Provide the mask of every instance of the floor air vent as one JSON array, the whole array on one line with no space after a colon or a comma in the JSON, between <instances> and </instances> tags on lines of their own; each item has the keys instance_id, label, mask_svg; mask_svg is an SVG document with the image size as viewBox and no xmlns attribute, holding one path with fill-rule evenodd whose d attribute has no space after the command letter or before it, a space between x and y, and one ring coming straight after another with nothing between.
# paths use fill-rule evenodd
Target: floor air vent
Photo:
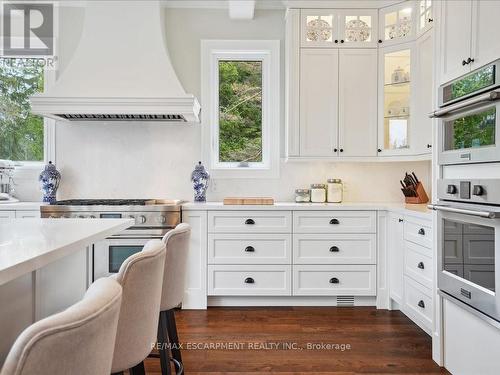
<instances>
[{"instance_id":1,"label":"floor air vent","mask_svg":"<svg viewBox=\"0 0 500 375\"><path fill-rule=\"evenodd\" d=\"M185 122L186 120L183 115L169 114L57 114L57 116L70 121L162 121L181 122Z\"/></svg>"},{"instance_id":2,"label":"floor air vent","mask_svg":"<svg viewBox=\"0 0 500 375\"><path fill-rule=\"evenodd\" d=\"M347 307L351 307L354 306L354 296L337 296L337 306L341 307L343 306Z\"/></svg>"}]
</instances>

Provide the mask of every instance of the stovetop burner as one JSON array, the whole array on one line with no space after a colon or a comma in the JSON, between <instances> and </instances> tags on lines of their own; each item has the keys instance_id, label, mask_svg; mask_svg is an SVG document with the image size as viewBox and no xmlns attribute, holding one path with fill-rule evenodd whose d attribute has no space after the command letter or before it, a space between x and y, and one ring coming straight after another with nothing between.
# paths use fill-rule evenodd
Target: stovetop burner
<instances>
[{"instance_id":1,"label":"stovetop burner","mask_svg":"<svg viewBox=\"0 0 500 375\"><path fill-rule=\"evenodd\" d=\"M67 200L60 200L50 204L53 205L78 206L93 206L97 205L110 206L143 206L149 204L155 204L155 200L149 199L69 199Z\"/></svg>"}]
</instances>

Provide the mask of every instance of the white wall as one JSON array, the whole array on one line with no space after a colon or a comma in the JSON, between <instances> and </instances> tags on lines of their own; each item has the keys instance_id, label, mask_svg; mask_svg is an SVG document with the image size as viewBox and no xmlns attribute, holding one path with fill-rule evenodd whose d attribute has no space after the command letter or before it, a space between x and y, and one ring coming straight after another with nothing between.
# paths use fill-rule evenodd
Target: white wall
<instances>
[{"instance_id":1,"label":"white wall","mask_svg":"<svg viewBox=\"0 0 500 375\"><path fill-rule=\"evenodd\" d=\"M121 197L160 197L192 199L190 174L201 153L201 126L210 126L206 122L199 125L168 125L132 123L103 125L90 123L82 125L72 124L58 124L56 135L56 163L63 176L58 198ZM218 180L208 194L208 200L219 200L225 196L244 195L267 195L279 200L292 200L294 188L307 186L311 183L323 182L330 177L341 178L347 183L345 200L358 201L402 201L399 182L405 171L415 171L427 187L430 180L430 162L394 163L336 163L296 162L281 164L280 179L249 180L245 179ZM277 10L257 11L253 21L231 21L225 10L165 9L165 16L167 41L173 65L187 92L195 94L200 100L200 39L281 39L283 56L284 36L284 11ZM77 44L81 27L82 12L77 8L61 9L60 36L60 65L63 70ZM280 126L283 140L284 126L283 117ZM282 82L284 72L282 63Z\"/></svg>"}]
</instances>

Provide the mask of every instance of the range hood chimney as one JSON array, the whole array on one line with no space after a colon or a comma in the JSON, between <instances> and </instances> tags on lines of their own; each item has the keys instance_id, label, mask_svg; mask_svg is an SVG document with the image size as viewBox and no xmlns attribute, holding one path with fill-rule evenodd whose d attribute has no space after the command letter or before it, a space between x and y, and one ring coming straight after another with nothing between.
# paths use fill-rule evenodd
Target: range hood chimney
<instances>
[{"instance_id":1,"label":"range hood chimney","mask_svg":"<svg viewBox=\"0 0 500 375\"><path fill-rule=\"evenodd\" d=\"M186 93L181 85L171 64L164 38L163 18L159 1L86 1L85 16L81 40L70 63L53 86L47 92L30 97L32 112L43 116L66 121L142 121L177 122L199 122L200 105L195 97Z\"/></svg>"}]
</instances>

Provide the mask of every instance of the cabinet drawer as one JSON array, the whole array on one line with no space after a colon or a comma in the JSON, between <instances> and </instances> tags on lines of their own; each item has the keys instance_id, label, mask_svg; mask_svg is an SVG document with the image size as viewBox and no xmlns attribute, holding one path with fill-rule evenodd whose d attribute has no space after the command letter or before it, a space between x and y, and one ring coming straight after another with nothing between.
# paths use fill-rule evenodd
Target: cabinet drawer
<instances>
[{"instance_id":1,"label":"cabinet drawer","mask_svg":"<svg viewBox=\"0 0 500 375\"><path fill-rule=\"evenodd\" d=\"M432 249L432 242L433 236L432 229L432 225L431 221L423 220L411 217L406 217L404 224L404 236L406 240L410 241L425 247Z\"/></svg>"},{"instance_id":2,"label":"cabinet drawer","mask_svg":"<svg viewBox=\"0 0 500 375\"><path fill-rule=\"evenodd\" d=\"M258 266L244 265L208 265L208 295L217 296L263 295L291 295L291 266L287 265L262 265Z\"/></svg>"},{"instance_id":3,"label":"cabinet drawer","mask_svg":"<svg viewBox=\"0 0 500 375\"><path fill-rule=\"evenodd\" d=\"M312 296L331 295L340 295L371 296L376 295L376 265L293 265L293 295L308 295Z\"/></svg>"},{"instance_id":4,"label":"cabinet drawer","mask_svg":"<svg viewBox=\"0 0 500 375\"><path fill-rule=\"evenodd\" d=\"M376 234L324 234L320 236L313 234L298 234L294 236L293 245L293 252L294 264L376 264Z\"/></svg>"},{"instance_id":5,"label":"cabinet drawer","mask_svg":"<svg viewBox=\"0 0 500 375\"><path fill-rule=\"evenodd\" d=\"M291 264L291 234L209 234L208 253L208 264Z\"/></svg>"},{"instance_id":6,"label":"cabinet drawer","mask_svg":"<svg viewBox=\"0 0 500 375\"><path fill-rule=\"evenodd\" d=\"M428 288L432 288L433 282L433 259L427 254L431 251L424 247L420 246L408 241L405 241L405 274L411 277Z\"/></svg>"},{"instance_id":7,"label":"cabinet drawer","mask_svg":"<svg viewBox=\"0 0 500 375\"><path fill-rule=\"evenodd\" d=\"M209 232L216 233L291 233L291 220L292 216L290 211L249 211L220 211L208 213L208 226Z\"/></svg>"},{"instance_id":8,"label":"cabinet drawer","mask_svg":"<svg viewBox=\"0 0 500 375\"><path fill-rule=\"evenodd\" d=\"M376 212L372 211L309 211L305 212L297 211L293 213L294 223L294 233L376 233Z\"/></svg>"},{"instance_id":9,"label":"cabinet drawer","mask_svg":"<svg viewBox=\"0 0 500 375\"><path fill-rule=\"evenodd\" d=\"M429 333L432 329L432 322L433 304L431 294L432 296L431 290L421 285L405 275L404 280L405 296L404 311L412 320Z\"/></svg>"}]
</instances>

